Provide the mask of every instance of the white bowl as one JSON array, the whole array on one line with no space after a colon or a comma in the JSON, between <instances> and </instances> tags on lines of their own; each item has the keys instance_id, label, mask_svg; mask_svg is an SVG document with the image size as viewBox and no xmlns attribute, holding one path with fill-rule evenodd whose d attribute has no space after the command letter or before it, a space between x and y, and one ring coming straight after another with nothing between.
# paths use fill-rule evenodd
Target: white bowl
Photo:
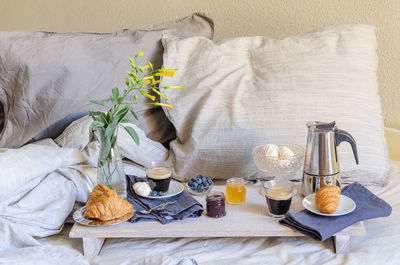
<instances>
[{"instance_id":1,"label":"white bowl","mask_svg":"<svg viewBox=\"0 0 400 265\"><path fill-rule=\"evenodd\" d=\"M270 174L274 176L288 176L298 171L304 162L304 148L298 145L285 143L274 144L280 147L285 146L289 146L294 150L295 155L289 158L284 159L280 159L276 157L269 156L265 156L265 155L262 149L266 145L262 145L256 146L253 150L253 159L256 166L259 170Z\"/></svg>"}]
</instances>

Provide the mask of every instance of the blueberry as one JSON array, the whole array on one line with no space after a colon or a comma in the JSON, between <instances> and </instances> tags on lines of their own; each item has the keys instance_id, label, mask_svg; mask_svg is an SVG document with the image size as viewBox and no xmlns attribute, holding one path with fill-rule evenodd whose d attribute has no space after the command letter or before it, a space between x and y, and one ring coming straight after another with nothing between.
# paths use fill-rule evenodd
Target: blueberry
<instances>
[{"instance_id":1,"label":"blueberry","mask_svg":"<svg viewBox=\"0 0 400 265\"><path fill-rule=\"evenodd\" d=\"M203 180L202 178L202 182L205 186L206 183L208 183L205 177Z\"/></svg>"},{"instance_id":2,"label":"blueberry","mask_svg":"<svg viewBox=\"0 0 400 265\"><path fill-rule=\"evenodd\" d=\"M159 191L158 194L158 196L164 196L164 192L163 191Z\"/></svg>"},{"instance_id":3,"label":"blueberry","mask_svg":"<svg viewBox=\"0 0 400 265\"><path fill-rule=\"evenodd\" d=\"M205 189L206 189L210 186L209 185L207 182L203 184Z\"/></svg>"},{"instance_id":4,"label":"blueberry","mask_svg":"<svg viewBox=\"0 0 400 265\"><path fill-rule=\"evenodd\" d=\"M192 186L195 190L197 188L199 184L197 182L193 182L193 186Z\"/></svg>"},{"instance_id":5,"label":"blueberry","mask_svg":"<svg viewBox=\"0 0 400 265\"><path fill-rule=\"evenodd\" d=\"M210 177L207 177L206 179L209 185L210 183L210 186L213 182Z\"/></svg>"},{"instance_id":6,"label":"blueberry","mask_svg":"<svg viewBox=\"0 0 400 265\"><path fill-rule=\"evenodd\" d=\"M204 190L204 186L202 185L198 185L200 186L196 189L200 192L202 192Z\"/></svg>"},{"instance_id":7,"label":"blueberry","mask_svg":"<svg viewBox=\"0 0 400 265\"><path fill-rule=\"evenodd\" d=\"M157 196L158 195L157 191L153 190L151 193L151 196Z\"/></svg>"},{"instance_id":8,"label":"blueberry","mask_svg":"<svg viewBox=\"0 0 400 265\"><path fill-rule=\"evenodd\" d=\"M198 178L197 177L196 181L199 185L200 184L202 183L202 179Z\"/></svg>"},{"instance_id":9,"label":"blueberry","mask_svg":"<svg viewBox=\"0 0 400 265\"><path fill-rule=\"evenodd\" d=\"M205 177L201 174L198 174L197 178L203 178Z\"/></svg>"},{"instance_id":10,"label":"blueberry","mask_svg":"<svg viewBox=\"0 0 400 265\"><path fill-rule=\"evenodd\" d=\"M192 187L193 185L193 181L191 179L188 183L188 186Z\"/></svg>"},{"instance_id":11,"label":"blueberry","mask_svg":"<svg viewBox=\"0 0 400 265\"><path fill-rule=\"evenodd\" d=\"M191 178L192 183L193 182L196 182L196 178Z\"/></svg>"}]
</instances>

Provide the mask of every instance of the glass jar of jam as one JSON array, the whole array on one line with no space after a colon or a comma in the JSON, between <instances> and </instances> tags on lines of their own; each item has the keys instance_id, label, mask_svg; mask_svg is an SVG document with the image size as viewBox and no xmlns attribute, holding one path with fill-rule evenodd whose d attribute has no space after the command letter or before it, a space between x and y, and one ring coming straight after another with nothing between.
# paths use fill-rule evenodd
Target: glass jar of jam
<instances>
[{"instance_id":1,"label":"glass jar of jam","mask_svg":"<svg viewBox=\"0 0 400 265\"><path fill-rule=\"evenodd\" d=\"M225 197L223 192L212 192L207 195L206 200L207 216L214 218L218 218L222 217L226 215L225 204Z\"/></svg>"}]
</instances>

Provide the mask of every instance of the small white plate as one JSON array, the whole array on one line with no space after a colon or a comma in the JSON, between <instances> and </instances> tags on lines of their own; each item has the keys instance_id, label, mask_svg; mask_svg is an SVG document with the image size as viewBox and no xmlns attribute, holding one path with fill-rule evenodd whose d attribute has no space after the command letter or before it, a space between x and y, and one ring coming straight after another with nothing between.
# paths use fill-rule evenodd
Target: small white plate
<instances>
[{"instance_id":1,"label":"small white plate","mask_svg":"<svg viewBox=\"0 0 400 265\"><path fill-rule=\"evenodd\" d=\"M106 226L115 225L126 221L133 217L135 212L134 209L132 212L125 215L119 218L113 220L105 221L86 219L85 216L86 210L84 205L73 213L73 217L74 221L82 225L89 226Z\"/></svg>"},{"instance_id":2,"label":"small white plate","mask_svg":"<svg viewBox=\"0 0 400 265\"><path fill-rule=\"evenodd\" d=\"M184 190L184 186L179 182L174 180L171 180L168 191L164 193L164 196L156 196L146 195L148 196L138 194L139 196L144 197L150 199L157 199L155 200L161 199L165 199L179 194Z\"/></svg>"},{"instance_id":3,"label":"small white plate","mask_svg":"<svg viewBox=\"0 0 400 265\"><path fill-rule=\"evenodd\" d=\"M340 195L340 202L337 209L336 210L333 214L326 214L319 211L316 205L315 200L315 193L307 196L303 199L302 203L305 208L311 212L317 214L317 215L328 216L338 216L345 215L352 212L356 207L356 205L354 201L350 198L344 195Z\"/></svg>"}]
</instances>

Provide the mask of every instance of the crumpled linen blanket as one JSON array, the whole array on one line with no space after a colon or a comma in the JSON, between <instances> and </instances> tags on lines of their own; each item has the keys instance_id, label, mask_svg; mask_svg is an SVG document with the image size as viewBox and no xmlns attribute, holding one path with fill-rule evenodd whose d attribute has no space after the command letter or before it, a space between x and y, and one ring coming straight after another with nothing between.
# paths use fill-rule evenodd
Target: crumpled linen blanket
<instances>
[{"instance_id":1,"label":"crumpled linen blanket","mask_svg":"<svg viewBox=\"0 0 400 265\"><path fill-rule=\"evenodd\" d=\"M97 182L95 168L100 148L100 144L96 135L88 130L92 118L86 116L74 122L55 140L47 139L27 145L17 149L0 149L0 251L26 247L39 246L38 241L33 237L43 237L58 233L62 228L65 220L71 212L76 201L85 203L91 190ZM159 160L164 159L168 156L168 152L160 143L154 142L144 136L144 132L134 125L130 124L138 133L142 144L137 147L125 130L119 130L118 143L122 156L128 158L136 163L145 164L152 160Z\"/></svg>"}]
</instances>

